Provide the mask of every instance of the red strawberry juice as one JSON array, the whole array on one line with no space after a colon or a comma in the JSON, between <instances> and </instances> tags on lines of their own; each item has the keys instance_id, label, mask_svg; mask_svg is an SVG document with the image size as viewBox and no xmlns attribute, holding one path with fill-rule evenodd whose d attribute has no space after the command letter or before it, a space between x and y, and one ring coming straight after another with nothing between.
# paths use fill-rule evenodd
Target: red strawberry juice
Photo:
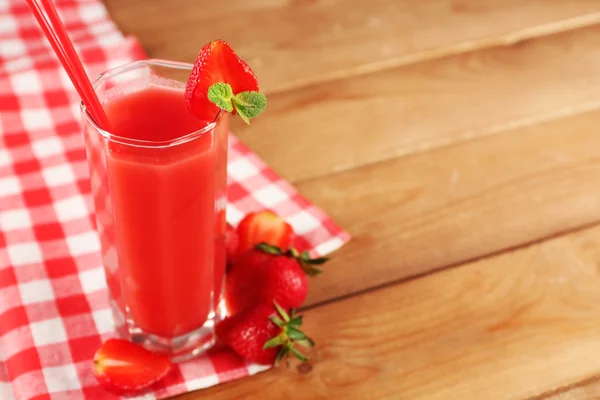
<instances>
[{"instance_id":1,"label":"red strawberry juice","mask_svg":"<svg viewBox=\"0 0 600 400\"><path fill-rule=\"evenodd\" d=\"M219 298L224 271L224 239L225 225L224 214L227 138L227 114L221 114L217 125L197 119L189 113L185 103L183 89L151 85L144 88L105 100L105 109L111 124L111 134L126 140L109 141L105 150L107 178L114 221L114 240L118 261L118 276L112 278L107 270L107 279L112 296L135 326L145 332L165 338L173 338L185 334L203 326L214 309ZM205 129L203 133L193 133Z\"/></svg>"}]
</instances>

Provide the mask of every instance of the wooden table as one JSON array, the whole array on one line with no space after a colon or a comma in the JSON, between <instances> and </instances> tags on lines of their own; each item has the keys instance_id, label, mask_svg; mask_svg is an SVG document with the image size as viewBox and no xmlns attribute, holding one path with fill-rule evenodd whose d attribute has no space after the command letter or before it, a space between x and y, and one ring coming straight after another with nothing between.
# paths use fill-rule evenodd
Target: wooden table
<instances>
[{"instance_id":1,"label":"wooden table","mask_svg":"<svg viewBox=\"0 0 600 400\"><path fill-rule=\"evenodd\" d=\"M325 274L312 282L305 327L319 345L310 353L312 368L275 370L180 397L184 399L318 399L599 399L600 387L600 0L107 0L110 13L124 32L137 35L151 56L191 62L204 42L220 37L228 40L255 69L270 100L267 112L249 127L238 122L233 128L240 138L354 236L352 241L335 255Z\"/></svg>"}]
</instances>

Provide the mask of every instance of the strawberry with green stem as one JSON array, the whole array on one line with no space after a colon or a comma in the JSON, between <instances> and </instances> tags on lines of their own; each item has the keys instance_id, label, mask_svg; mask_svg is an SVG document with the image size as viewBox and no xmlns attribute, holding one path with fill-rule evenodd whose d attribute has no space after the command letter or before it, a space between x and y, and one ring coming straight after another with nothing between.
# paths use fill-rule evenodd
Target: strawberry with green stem
<instances>
[{"instance_id":1,"label":"strawberry with green stem","mask_svg":"<svg viewBox=\"0 0 600 400\"><path fill-rule=\"evenodd\" d=\"M303 320L302 316L296 314L292 308L289 313L275 302L275 308L270 304L260 304L246 309L242 312L227 318L216 325L216 334L219 340L247 361L263 364L276 364L281 360L287 357L290 353L301 361L307 361L307 359L300 351L295 348L295 343L307 347L313 347L315 343L300 330Z\"/></svg>"},{"instance_id":2,"label":"strawberry with green stem","mask_svg":"<svg viewBox=\"0 0 600 400\"><path fill-rule=\"evenodd\" d=\"M225 283L225 298L228 310L232 315L258 303L270 304L275 301L285 308L299 308L303 303L308 293L308 276L316 276L323 271L319 267L329 259L324 257L312 259L306 251L301 253L292 248L285 251L277 247L265 243L261 243L237 258L230 270Z\"/></svg>"},{"instance_id":3,"label":"strawberry with green stem","mask_svg":"<svg viewBox=\"0 0 600 400\"><path fill-rule=\"evenodd\" d=\"M216 40L209 43L202 48L197 58L187 83L185 94L186 102L191 113L200 119L211 121L220 109L230 112L235 112L247 123L253 118L257 117L266 107L266 97L259 90L258 79L246 62L241 59L224 40Z\"/></svg>"}]
</instances>

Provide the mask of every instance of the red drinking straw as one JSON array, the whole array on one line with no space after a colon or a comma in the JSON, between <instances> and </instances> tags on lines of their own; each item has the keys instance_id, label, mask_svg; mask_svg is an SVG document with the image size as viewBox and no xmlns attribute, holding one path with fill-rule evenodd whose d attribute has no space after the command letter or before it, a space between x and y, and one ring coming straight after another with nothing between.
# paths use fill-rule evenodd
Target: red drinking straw
<instances>
[{"instance_id":1,"label":"red drinking straw","mask_svg":"<svg viewBox=\"0 0 600 400\"><path fill-rule=\"evenodd\" d=\"M109 121L104 111L71 41L61 20L51 0L41 0L41 5L35 0L26 0L33 14L66 72L88 111L94 120L102 129L109 130Z\"/></svg>"}]
</instances>

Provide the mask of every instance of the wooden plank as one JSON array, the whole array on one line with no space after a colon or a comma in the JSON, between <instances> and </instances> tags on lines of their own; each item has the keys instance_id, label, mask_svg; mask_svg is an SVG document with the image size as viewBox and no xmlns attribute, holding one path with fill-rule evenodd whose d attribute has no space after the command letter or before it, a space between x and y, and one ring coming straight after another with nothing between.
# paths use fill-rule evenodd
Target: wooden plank
<instances>
[{"instance_id":1,"label":"wooden plank","mask_svg":"<svg viewBox=\"0 0 600 400\"><path fill-rule=\"evenodd\" d=\"M600 228L595 228L562 237L415 280L396 285L310 310L305 313L305 330L313 335L318 345L310 355L312 368L305 368L303 373L296 369L281 368L238 381L179 397L179 399L238 399L259 397L267 399L487 399L525 399L589 378L600 372L600 336L597 331L600 321L600 278L598 267L600 259Z\"/></svg>"},{"instance_id":2,"label":"wooden plank","mask_svg":"<svg viewBox=\"0 0 600 400\"><path fill-rule=\"evenodd\" d=\"M124 31L138 36L152 57L191 61L205 42L220 37L230 41L244 58L248 59L262 80L264 89L271 92L283 90L405 64L424 59L522 39L600 22L600 4L594 0L487 0L484 5L480 0L432 0L425 2L417 0L277 0L235 1L193 0L163 1L131 0L126 1L108 0L107 5L112 17Z\"/></svg>"},{"instance_id":3,"label":"wooden plank","mask_svg":"<svg viewBox=\"0 0 600 400\"><path fill-rule=\"evenodd\" d=\"M269 96L269 105L264 117L256 119L249 128L241 123L234 124L234 132L266 159L271 166L289 180L299 181L330 173L483 136L600 106L600 25L521 43L508 47L495 48L390 70L379 73Z\"/></svg>"},{"instance_id":4,"label":"wooden plank","mask_svg":"<svg viewBox=\"0 0 600 400\"><path fill-rule=\"evenodd\" d=\"M427 152L300 183L297 187L353 235L352 241L337 254L326 273L314 280L308 302L312 304L455 264L592 223L600 220L600 159L598 155L600 140L597 128L600 124L600 110L589 113L524 128Z\"/></svg>"}]
</instances>

